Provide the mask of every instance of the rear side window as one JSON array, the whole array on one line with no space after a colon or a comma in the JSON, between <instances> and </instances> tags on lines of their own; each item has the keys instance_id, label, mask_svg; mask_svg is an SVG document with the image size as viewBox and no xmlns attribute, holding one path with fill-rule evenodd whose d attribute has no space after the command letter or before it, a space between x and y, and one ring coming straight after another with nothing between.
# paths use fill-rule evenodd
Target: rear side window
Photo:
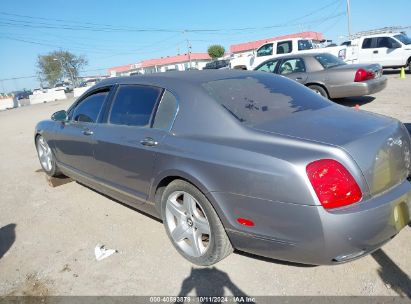
<instances>
[{"instance_id":1,"label":"rear side window","mask_svg":"<svg viewBox=\"0 0 411 304\"><path fill-rule=\"evenodd\" d=\"M297 112L308 111L313 111L332 105L316 94L311 92L304 87L282 77L276 76L270 73L259 73L252 76L246 76L224 79L203 83L202 85L208 95L221 105L224 109L242 123L249 126L255 126L287 117Z\"/></svg>"},{"instance_id":2,"label":"rear side window","mask_svg":"<svg viewBox=\"0 0 411 304\"><path fill-rule=\"evenodd\" d=\"M159 104L154 120L153 124L153 128L165 130L170 130L174 121L175 116L178 108L178 104L176 99L172 93L165 91Z\"/></svg>"},{"instance_id":3,"label":"rear side window","mask_svg":"<svg viewBox=\"0 0 411 304\"><path fill-rule=\"evenodd\" d=\"M295 73L302 73L306 71L305 66L303 59L299 58L292 58L284 60L283 61L279 69L279 74L284 75Z\"/></svg>"},{"instance_id":4,"label":"rear side window","mask_svg":"<svg viewBox=\"0 0 411 304\"><path fill-rule=\"evenodd\" d=\"M298 49L299 51L313 49L313 45L311 40L298 40Z\"/></svg>"},{"instance_id":5,"label":"rear side window","mask_svg":"<svg viewBox=\"0 0 411 304\"><path fill-rule=\"evenodd\" d=\"M72 120L81 122L94 123L96 122L102 106L104 101L108 94L108 90L103 92L99 92L94 94L87 97L83 100L73 109L71 114Z\"/></svg>"},{"instance_id":6,"label":"rear side window","mask_svg":"<svg viewBox=\"0 0 411 304\"><path fill-rule=\"evenodd\" d=\"M362 46L363 49L366 49L371 48L372 44L372 38L368 38L364 39Z\"/></svg>"},{"instance_id":7,"label":"rear side window","mask_svg":"<svg viewBox=\"0 0 411 304\"><path fill-rule=\"evenodd\" d=\"M138 126L149 126L151 116L156 103L161 93L161 89L147 86L131 85L121 85L118 90L110 114L110 123L119 125Z\"/></svg>"},{"instance_id":8,"label":"rear side window","mask_svg":"<svg viewBox=\"0 0 411 304\"><path fill-rule=\"evenodd\" d=\"M284 41L282 42L278 42L277 45L277 54L286 54L292 52L292 41Z\"/></svg>"}]
</instances>

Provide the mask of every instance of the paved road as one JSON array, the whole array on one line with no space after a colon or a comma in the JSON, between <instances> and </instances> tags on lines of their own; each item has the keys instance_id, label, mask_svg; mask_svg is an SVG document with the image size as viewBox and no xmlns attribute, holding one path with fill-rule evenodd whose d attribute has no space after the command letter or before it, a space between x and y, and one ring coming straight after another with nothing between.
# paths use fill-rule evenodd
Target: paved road
<instances>
[{"instance_id":1,"label":"paved road","mask_svg":"<svg viewBox=\"0 0 411 304\"><path fill-rule=\"evenodd\" d=\"M411 228L406 228L392 241L375 254L350 263L336 266L302 267L271 260L259 259L240 254L233 254L214 267L202 268L193 266L180 257L169 243L161 223L74 182L51 189L40 169L33 143L33 130L36 122L69 105L72 101L68 100L25 107L0 113L0 137L2 141L0 148L0 295L13 294L56 295L178 295L213 294L282 295L405 295L411 296ZM354 98L338 102L348 105L360 104L362 109L393 116L411 124L411 75L405 80L399 80L396 75L389 75L388 89L372 97ZM105 260L97 262L94 257L94 248L98 243L120 251Z\"/></svg>"}]
</instances>

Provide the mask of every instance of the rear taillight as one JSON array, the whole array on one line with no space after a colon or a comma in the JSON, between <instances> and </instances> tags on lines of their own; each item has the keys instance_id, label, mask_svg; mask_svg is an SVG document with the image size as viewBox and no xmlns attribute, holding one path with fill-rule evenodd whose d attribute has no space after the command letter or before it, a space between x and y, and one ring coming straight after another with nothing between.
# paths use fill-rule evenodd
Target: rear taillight
<instances>
[{"instance_id":1,"label":"rear taillight","mask_svg":"<svg viewBox=\"0 0 411 304\"><path fill-rule=\"evenodd\" d=\"M372 71L366 70L361 68L359 69L358 69L355 75L354 82L360 82L368 80L376 78L375 77L375 73Z\"/></svg>"},{"instance_id":2,"label":"rear taillight","mask_svg":"<svg viewBox=\"0 0 411 304\"><path fill-rule=\"evenodd\" d=\"M343 165L336 161L331 159L321 159L313 162L307 165L306 170L309 179L320 202L325 209L337 208L355 203L361 200L362 196L362 193L358 185L353 177Z\"/></svg>"}]
</instances>

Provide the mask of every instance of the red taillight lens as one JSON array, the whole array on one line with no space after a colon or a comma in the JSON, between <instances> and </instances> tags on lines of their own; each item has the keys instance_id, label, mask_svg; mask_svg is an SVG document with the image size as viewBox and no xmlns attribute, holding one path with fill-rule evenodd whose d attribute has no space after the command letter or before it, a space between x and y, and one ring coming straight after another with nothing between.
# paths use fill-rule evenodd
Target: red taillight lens
<instances>
[{"instance_id":1,"label":"red taillight lens","mask_svg":"<svg viewBox=\"0 0 411 304\"><path fill-rule=\"evenodd\" d=\"M354 82L360 82L368 80L375 78L375 73L372 71L366 70L361 68L359 69L358 69L355 75Z\"/></svg>"},{"instance_id":2,"label":"red taillight lens","mask_svg":"<svg viewBox=\"0 0 411 304\"><path fill-rule=\"evenodd\" d=\"M331 159L321 159L313 162L307 165L306 170L309 179L321 203L325 209L336 208L352 204L361 200L362 196L362 192L353 177L343 165L336 161Z\"/></svg>"}]
</instances>

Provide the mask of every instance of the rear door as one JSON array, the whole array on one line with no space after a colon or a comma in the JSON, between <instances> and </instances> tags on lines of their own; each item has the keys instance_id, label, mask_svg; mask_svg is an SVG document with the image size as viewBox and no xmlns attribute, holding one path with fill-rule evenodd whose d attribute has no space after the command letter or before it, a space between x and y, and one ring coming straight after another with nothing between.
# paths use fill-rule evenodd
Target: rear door
<instances>
[{"instance_id":1,"label":"rear door","mask_svg":"<svg viewBox=\"0 0 411 304\"><path fill-rule=\"evenodd\" d=\"M376 38L364 38L360 44L359 47L359 53L358 57L359 63L363 63L367 64L374 63L374 52L377 51L376 46Z\"/></svg>"},{"instance_id":2,"label":"rear door","mask_svg":"<svg viewBox=\"0 0 411 304\"><path fill-rule=\"evenodd\" d=\"M58 125L57 130L57 134L54 142L56 157L60 163L82 173L89 175L93 175L94 168L93 147L93 134L98 124L99 115L104 104L109 95L110 88L103 88L89 94L78 101L69 111L68 116L68 120Z\"/></svg>"},{"instance_id":3,"label":"rear door","mask_svg":"<svg viewBox=\"0 0 411 304\"><path fill-rule=\"evenodd\" d=\"M164 128L156 127L154 114L161 105L166 95L163 89L151 86L133 85L119 85L108 114L107 123L99 125L95 135L96 144L94 153L96 162L100 168L97 177L121 192L125 192L138 199L140 204L145 202L148 195L153 172L155 156L166 134Z\"/></svg>"},{"instance_id":4,"label":"rear door","mask_svg":"<svg viewBox=\"0 0 411 304\"><path fill-rule=\"evenodd\" d=\"M301 58L296 57L294 58L289 58L281 60L281 61L278 68L277 73L283 76L287 77L296 81L303 84L306 82L308 76L306 70L305 61Z\"/></svg>"}]
</instances>

